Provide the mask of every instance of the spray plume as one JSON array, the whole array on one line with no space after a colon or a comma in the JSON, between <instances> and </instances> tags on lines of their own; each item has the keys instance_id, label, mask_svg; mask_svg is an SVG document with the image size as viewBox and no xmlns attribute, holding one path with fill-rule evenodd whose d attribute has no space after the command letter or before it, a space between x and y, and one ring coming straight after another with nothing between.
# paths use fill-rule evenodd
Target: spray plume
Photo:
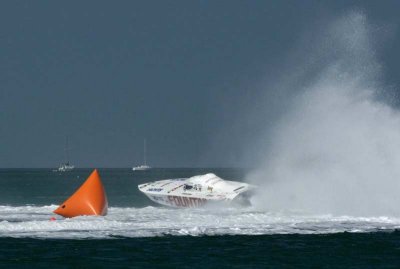
<instances>
[{"instance_id":1,"label":"spray plume","mask_svg":"<svg viewBox=\"0 0 400 269\"><path fill-rule=\"evenodd\" d=\"M260 167L248 175L248 180L260 186L260 192L254 199L253 203L260 208L273 211L298 211L316 214L383 215L400 216L400 112L378 98L383 91L380 77L381 69L374 54L372 26L368 25L365 14L358 11L352 11L330 23L321 36L312 45L313 51L308 54L308 64L300 65L296 64L296 70L302 70L297 77L299 81L297 89L284 89L293 93L290 98L290 107L265 135L269 142ZM288 85L283 80L281 85Z\"/></svg>"}]
</instances>

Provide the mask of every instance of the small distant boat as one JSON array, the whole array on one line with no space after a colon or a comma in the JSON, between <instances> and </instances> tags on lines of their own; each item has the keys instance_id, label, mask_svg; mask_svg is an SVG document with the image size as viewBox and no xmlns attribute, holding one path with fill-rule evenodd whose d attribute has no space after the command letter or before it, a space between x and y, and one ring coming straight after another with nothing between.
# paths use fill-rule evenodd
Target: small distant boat
<instances>
[{"instance_id":1,"label":"small distant boat","mask_svg":"<svg viewBox=\"0 0 400 269\"><path fill-rule=\"evenodd\" d=\"M151 167L146 165L142 165L134 167L131 169L134 171L141 171L151 169Z\"/></svg>"},{"instance_id":2,"label":"small distant boat","mask_svg":"<svg viewBox=\"0 0 400 269\"><path fill-rule=\"evenodd\" d=\"M69 154L68 141L68 137L66 137L65 154L66 158L66 162L61 164L57 170L56 171L60 172L64 172L73 170L75 167L74 165L70 164L69 159Z\"/></svg>"},{"instance_id":3,"label":"small distant boat","mask_svg":"<svg viewBox=\"0 0 400 269\"><path fill-rule=\"evenodd\" d=\"M74 169L76 167L73 165L69 164L69 162L67 162L62 164L61 164L57 170L57 171L61 172L70 171Z\"/></svg>"},{"instance_id":4,"label":"small distant boat","mask_svg":"<svg viewBox=\"0 0 400 269\"><path fill-rule=\"evenodd\" d=\"M146 164L146 138L144 141L144 149L143 147L144 153L144 164L142 165L136 166L131 169L134 171L142 171L151 169L151 167Z\"/></svg>"}]
</instances>

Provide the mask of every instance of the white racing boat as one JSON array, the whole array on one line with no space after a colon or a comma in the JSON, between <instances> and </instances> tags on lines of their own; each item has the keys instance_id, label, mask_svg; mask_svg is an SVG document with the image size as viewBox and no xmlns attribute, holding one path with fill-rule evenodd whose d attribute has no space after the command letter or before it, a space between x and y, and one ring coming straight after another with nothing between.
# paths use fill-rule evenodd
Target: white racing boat
<instances>
[{"instance_id":1,"label":"white racing boat","mask_svg":"<svg viewBox=\"0 0 400 269\"><path fill-rule=\"evenodd\" d=\"M238 202L241 204L249 204L248 199L255 187L246 183L224 180L211 173L203 175L195 176L190 178L170 179L162 180L138 185L139 190L145 194L151 200L162 205L179 208L192 207L199 207L209 203L224 202Z\"/></svg>"}]
</instances>

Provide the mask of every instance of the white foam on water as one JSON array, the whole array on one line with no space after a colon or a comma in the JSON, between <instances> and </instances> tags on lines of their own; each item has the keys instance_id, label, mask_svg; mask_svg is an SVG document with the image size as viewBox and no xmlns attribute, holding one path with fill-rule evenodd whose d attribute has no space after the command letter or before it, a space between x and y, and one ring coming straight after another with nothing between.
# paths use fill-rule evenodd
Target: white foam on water
<instances>
[{"instance_id":1,"label":"white foam on water","mask_svg":"<svg viewBox=\"0 0 400 269\"><path fill-rule=\"evenodd\" d=\"M192 236L213 235L253 235L276 234L324 234L346 232L372 232L385 230L391 231L400 227L400 218L377 217L369 218L344 216L336 217L329 215L303 215L296 213L274 213L258 211L253 208L185 209L172 209L159 207L131 208L110 207L108 215L103 217L85 216L68 219L57 216L57 221L49 221L55 215L51 213L57 206L52 205L43 207L31 206L0 206L0 237L31 238L79 239L94 238L141 237L150 237L170 235L177 236L188 235Z\"/></svg>"}]
</instances>

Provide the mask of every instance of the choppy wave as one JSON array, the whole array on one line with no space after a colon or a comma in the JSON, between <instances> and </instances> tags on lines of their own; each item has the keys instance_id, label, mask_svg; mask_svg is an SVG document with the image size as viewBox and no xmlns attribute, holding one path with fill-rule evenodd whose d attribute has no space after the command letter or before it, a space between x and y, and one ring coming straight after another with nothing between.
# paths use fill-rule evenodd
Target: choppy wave
<instances>
[{"instance_id":1,"label":"choppy wave","mask_svg":"<svg viewBox=\"0 0 400 269\"><path fill-rule=\"evenodd\" d=\"M73 239L98 238L141 237L149 237L169 235L177 236L184 235L198 236L207 235L252 235L275 234L322 234L346 232L361 232L390 231L400 228L400 219L389 217L356 217L346 216L336 217L329 215L304 215L293 213L273 213L258 211L252 208L189 209L185 210L155 207L133 208L111 207L107 216L103 217L86 216L69 219L58 217L56 221L49 220L54 216L51 211L56 208L55 204L47 206L0 206L0 237L58 238Z\"/></svg>"}]
</instances>

